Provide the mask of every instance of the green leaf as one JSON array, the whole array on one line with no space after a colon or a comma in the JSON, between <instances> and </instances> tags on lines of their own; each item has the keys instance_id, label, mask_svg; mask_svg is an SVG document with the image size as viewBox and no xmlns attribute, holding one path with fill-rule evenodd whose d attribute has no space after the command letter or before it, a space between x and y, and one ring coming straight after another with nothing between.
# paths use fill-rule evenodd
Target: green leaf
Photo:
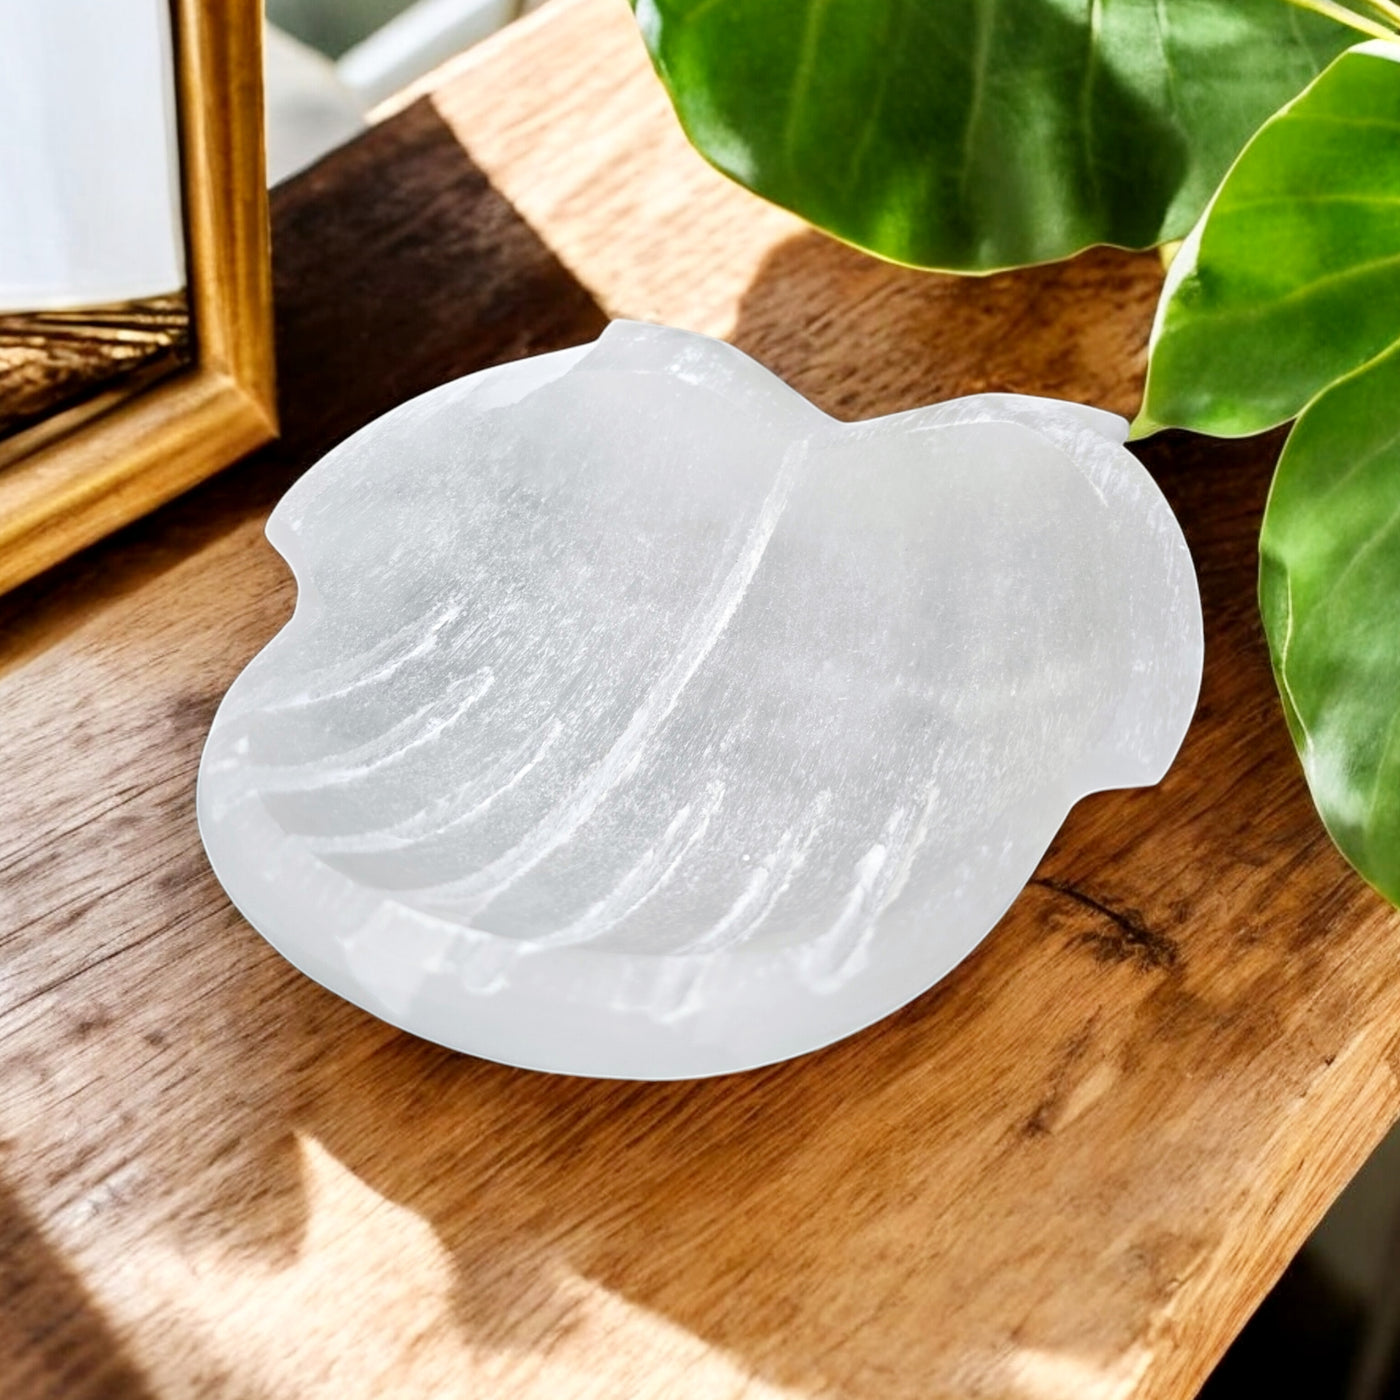
<instances>
[{"instance_id":1,"label":"green leaf","mask_svg":"<svg viewBox=\"0 0 1400 1400\"><path fill-rule=\"evenodd\" d=\"M1279 0L727 0L632 0L646 43L690 139L710 161L744 185L852 244L909 265L975 272L1056 259L1098 242L1140 248L1182 236L1191 227L1225 170L1256 127L1350 41L1349 30Z\"/></svg>"},{"instance_id":2,"label":"green leaf","mask_svg":"<svg viewBox=\"0 0 1400 1400\"><path fill-rule=\"evenodd\" d=\"M1333 839L1352 864L1393 903L1400 903L1400 348L1400 344L1334 385L1307 407L1289 439L1275 477L1261 535L1260 601L1280 692L1316 804Z\"/></svg>"},{"instance_id":3,"label":"green leaf","mask_svg":"<svg viewBox=\"0 0 1400 1400\"><path fill-rule=\"evenodd\" d=\"M1379 42L1353 48L1259 132L1239 158L1172 268L1154 332L1143 424L1173 424L1229 434L1252 432L1301 412L1276 470L1260 539L1260 606L1284 709L1320 814L1342 853L1389 899L1400 904L1400 44Z\"/></svg>"},{"instance_id":4,"label":"green leaf","mask_svg":"<svg viewBox=\"0 0 1400 1400\"><path fill-rule=\"evenodd\" d=\"M1262 127L1232 167L1203 220L1173 263L1154 329L1143 413L1134 431L1182 425L1219 435L1246 435L1292 418L1327 385L1387 348L1400 334L1400 45L1373 41L1341 55L1305 92Z\"/></svg>"}]
</instances>

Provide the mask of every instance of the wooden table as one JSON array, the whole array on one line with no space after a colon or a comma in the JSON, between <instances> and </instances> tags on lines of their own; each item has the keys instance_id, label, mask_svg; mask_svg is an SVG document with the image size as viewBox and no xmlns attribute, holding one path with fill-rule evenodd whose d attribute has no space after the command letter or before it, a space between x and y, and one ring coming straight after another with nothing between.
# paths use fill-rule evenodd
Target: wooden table
<instances>
[{"instance_id":1,"label":"wooden table","mask_svg":"<svg viewBox=\"0 0 1400 1400\"><path fill-rule=\"evenodd\" d=\"M1155 259L1100 252L1057 267L968 281L899 271L836 245L726 183L686 148L620 0L560 0L443 72L362 139L280 191L274 201L284 442L0 603L0 775L0 1392L9 1397L600 1397L1085 1400L1189 1395L1322 1211L1400 1110L1400 922L1332 852L1311 809L1275 699L1254 609L1254 536L1278 439L1222 444L1171 435L1141 449L1184 523L1200 572L1208 639L1203 699L1180 760L1158 790L1096 796L1077 807L1028 889L980 951L943 984L879 1026L794 1064L700 1084L635 1085L542 1077L460 1057L388 1029L292 972L232 910L203 860L192 809L197 755L219 695L291 612L293 585L259 532L272 501L324 449L402 398L483 365L592 338L609 314L650 317L730 337L835 414L860 418L979 389L1018 389L1133 409L1159 273Z\"/></svg>"}]
</instances>

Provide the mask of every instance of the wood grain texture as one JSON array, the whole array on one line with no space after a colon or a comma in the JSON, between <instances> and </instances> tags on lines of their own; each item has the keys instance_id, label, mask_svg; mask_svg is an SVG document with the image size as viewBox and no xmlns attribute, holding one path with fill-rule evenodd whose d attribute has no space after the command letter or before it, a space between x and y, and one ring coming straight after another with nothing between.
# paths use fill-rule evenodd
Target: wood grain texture
<instances>
[{"instance_id":1,"label":"wood grain texture","mask_svg":"<svg viewBox=\"0 0 1400 1400\"><path fill-rule=\"evenodd\" d=\"M192 812L198 751L221 691L291 612L294 587L259 532L272 500L323 449L395 401L480 365L591 338L607 314L649 314L731 337L830 410L857 418L982 388L1059 393L1130 411L1160 275L1155 260L1110 253L977 282L921 275L876 263L800 228L717 177L683 145L621 3L562 0L459 62L367 136L279 192L274 211L283 441L0 603L5 802L0 863L0 1393L22 1397L607 1397L1075 1400L1189 1396L1305 1233L1400 1109L1400 920L1342 864L1313 815L1275 699L1254 609L1255 535L1278 438L1223 444L1173 434L1142 449L1185 527L1199 570L1208 633L1204 693L1180 760L1157 790L1094 796L1076 808L1031 884L980 950L940 986L882 1024L814 1056L754 1073L695 1084L625 1085L543 1077L454 1055L390 1030L294 974L229 907L203 860Z\"/></svg>"},{"instance_id":2,"label":"wood grain texture","mask_svg":"<svg viewBox=\"0 0 1400 1400\"><path fill-rule=\"evenodd\" d=\"M0 451L0 591L13 587L268 441L275 433L270 275L262 120L262 8L258 0L173 0L183 195L195 344L192 366L131 396L115 393L104 396L99 414L54 421L61 434L31 429L17 460Z\"/></svg>"},{"instance_id":3,"label":"wood grain texture","mask_svg":"<svg viewBox=\"0 0 1400 1400\"><path fill-rule=\"evenodd\" d=\"M192 337L187 300L183 292L107 306L0 316L0 439L9 439L22 428L91 398L97 391L151 369L174 370L189 361ZM5 441L0 453L11 445Z\"/></svg>"}]
</instances>

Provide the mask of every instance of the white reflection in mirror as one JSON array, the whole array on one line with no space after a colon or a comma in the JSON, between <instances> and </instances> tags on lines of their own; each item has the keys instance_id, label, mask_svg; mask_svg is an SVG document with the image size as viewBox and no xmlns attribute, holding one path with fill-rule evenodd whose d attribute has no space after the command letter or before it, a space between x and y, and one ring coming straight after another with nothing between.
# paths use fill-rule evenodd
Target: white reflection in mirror
<instances>
[{"instance_id":1,"label":"white reflection in mirror","mask_svg":"<svg viewBox=\"0 0 1400 1400\"><path fill-rule=\"evenodd\" d=\"M181 363L189 342L172 15L167 0L0 0L0 439L113 388Z\"/></svg>"}]
</instances>

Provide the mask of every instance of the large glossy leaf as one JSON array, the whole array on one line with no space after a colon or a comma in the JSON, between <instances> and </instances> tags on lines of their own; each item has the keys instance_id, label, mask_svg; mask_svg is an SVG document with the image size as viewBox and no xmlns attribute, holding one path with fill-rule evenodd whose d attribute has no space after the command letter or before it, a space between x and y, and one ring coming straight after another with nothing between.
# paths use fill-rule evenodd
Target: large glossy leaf
<instances>
[{"instance_id":1,"label":"large glossy leaf","mask_svg":"<svg viewBox=\"0 0 1400 1400\"><path fill-rule=\"evenodd\" d=\"M1164 422L1222 433L1247 433L1301 412L1278 466L1261 533L1260 604L1284 707L1319 811L1342 852L1391 900L1400 903L1400 44L1370 42L1341 56L1312 87L1265 127L1241 155L1172 270L1154 334L1143 426Z\"/></svg>"},{"instance_id":2,"label":"large glossy leaf","mask_svg":"<svg viewBox=\"0 0 1400 1400\"><path fill-rule=\"evenodd\" d=\"M1186 426L1221 435L1249 434L1294 417L1321 389L1400 339L1400 45L1373 41L1341 56L1311 87L1264 126L1236 161L1202 222L1174 262L1155 326L1140 432L1159 425Z\"/></svg>"},{"instance_id":3,"label":"large glossy leaf","mask_svg":"<svg viewBox=\"0 0 1400 1400\"><path fill-rule=\"evenodd\" d=\"M1326 391L1302 414L1280 460L1261 535L1260 599L1278 684L1315 801L1334 840L1352 863L1393 902L1400 903L1400 349L1399 345Z\"/></svg>"},{"instance_id":4,"label":"large glossy leaf","mask_svg":"<svg viewBox=\"0 0 1400 1400\"><path fill-rule=\"evenodd\" d=\"M647 44L691 140L721 171L841 238L893 260L918 266L977 271L1060 258L1096 242L1141 248L1185 234L1248 136L1351 40L1348 31L1282 0L632 0Z\"/></svg>"}]
</instances>

